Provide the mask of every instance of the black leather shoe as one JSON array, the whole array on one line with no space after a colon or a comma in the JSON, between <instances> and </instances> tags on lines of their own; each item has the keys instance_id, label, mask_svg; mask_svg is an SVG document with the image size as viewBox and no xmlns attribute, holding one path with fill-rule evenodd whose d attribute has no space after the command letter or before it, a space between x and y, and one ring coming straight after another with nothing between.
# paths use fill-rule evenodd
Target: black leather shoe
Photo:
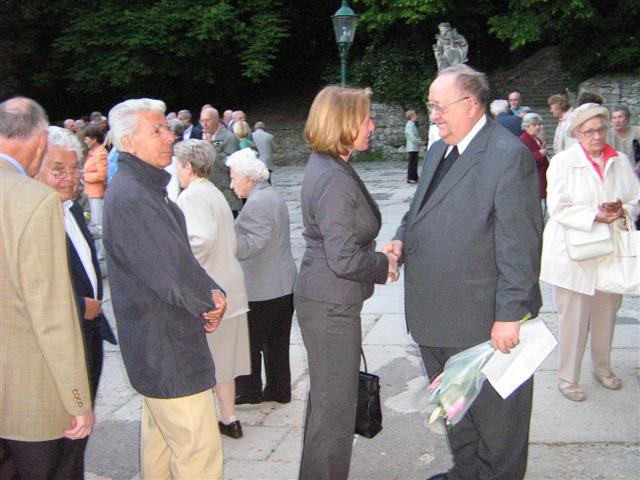
<instances>
[{"instance_id":1,"label":"black leather shoe","mask_svg":"<svg viewBox=\"0 0 640 480\"><path fill-rule=\"evenodd\" d=\"M448 476L446 472L442 472L444 473L439 473L427 478L426 480L447 480L448 478Z\"/></svg>"},{"instance_id":2,"label":"black leather shoe","mask_svg":"<svg viewBox=\"0 0 640 480\"><path fill-rule=\"evenodd\" d=\"M227 425L219 421L218 423L219 429L221 434L228 436L235 439L240 439L243 435L242 428L239 420L237 420Z\"/></svg>"},{"instance_id":3,"label":"black leather shoe","mask_svg":"<svg viewBox=\"0 0 640 480\"><path fill-rule=\"evenodd\" d=\"M261 396L259 395L236 395L235 398L235 404L237 405L248 404L257 404L262 402L263 400Z\"/></svg>"}]
</instances>

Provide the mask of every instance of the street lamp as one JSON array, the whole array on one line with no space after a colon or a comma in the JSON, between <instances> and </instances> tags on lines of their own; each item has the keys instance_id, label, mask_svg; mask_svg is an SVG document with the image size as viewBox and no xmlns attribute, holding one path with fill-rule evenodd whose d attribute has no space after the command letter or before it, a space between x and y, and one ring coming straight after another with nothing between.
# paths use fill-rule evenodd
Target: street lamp
<instances>
[{"instance_id":1,"label":"street lamp","mask_svg":"<svg viewBox=\"0 0 640 480\"><path fill-rule=\"evenodd\" d=\"M347 78L347 64L348 52L354 39L357 21L357 16L350 6L348 0L342 0L342 5L331 18L333 23L334 31L339 50L341 65L341 85L345 87Z\"/></svg>"}]
</instances>

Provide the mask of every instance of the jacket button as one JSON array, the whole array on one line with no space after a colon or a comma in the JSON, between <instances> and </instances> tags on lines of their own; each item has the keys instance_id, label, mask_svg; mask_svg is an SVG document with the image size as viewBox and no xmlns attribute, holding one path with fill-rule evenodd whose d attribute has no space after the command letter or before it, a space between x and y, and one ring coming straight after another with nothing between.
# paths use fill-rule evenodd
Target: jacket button
<instances>
[{"instance_id":1,"label":"jacket button","mask_svg":"<svg viewBox=\"0 0 640 480\"><path fill-rule=\"evenodd\" d=\"M408 248L408 254L413 254L413 248L409 247L411 248Z\"/></svg>"}]
</instances>

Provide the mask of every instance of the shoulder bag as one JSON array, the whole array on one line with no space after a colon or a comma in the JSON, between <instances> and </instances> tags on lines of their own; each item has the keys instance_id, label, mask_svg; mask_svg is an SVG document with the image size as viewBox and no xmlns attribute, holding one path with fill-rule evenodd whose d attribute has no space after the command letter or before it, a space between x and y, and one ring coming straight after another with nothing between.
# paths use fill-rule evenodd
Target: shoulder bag
<instances>
[{"instance_id":1,"label":"shoulder bag","mask_svg":"<svg viewBox=\"0 0 640 480\"><path fill-rule=\"evenodd\" d=\"M594 223L590 231L584 231L564 226L565 242L569 256L572 260L579 261L600 257L612 253L614 248L611 229L608 224L602 223Z\"/></svg>"},{"instance_id":2,"label":"shoulder bag","mask_svg":"<svg viewBox=\"0 0 640 480\"><path fill-rule=\"evenodd\" d=\"M372 438L382 430L382 413L380 399L380 395L379 376L368 373L366 359L361 348L361 353L364 364L364 372L360 370L358 380L358 398L355 429L355 433L368 438Z\"/></svg>"},{"instance_id":3,"label":"shoulder bag","mask_svg":"<svg viewBox=\"0 0 640 480\"><path fill-rule=\"evenodd\" d=\"M602 258L597 267L596 290L604 292L640 296L640 231L637 231L630 215L625 211L625 230L619 220L613 223L613 234L614 252Z\"/></svg>"}]
</instances>

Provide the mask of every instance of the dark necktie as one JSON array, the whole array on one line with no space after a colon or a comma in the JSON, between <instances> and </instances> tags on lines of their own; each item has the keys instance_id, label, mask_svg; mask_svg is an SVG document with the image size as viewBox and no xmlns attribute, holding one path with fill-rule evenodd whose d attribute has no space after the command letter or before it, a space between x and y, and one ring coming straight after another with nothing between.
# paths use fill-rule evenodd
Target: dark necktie
<instances>
[{"instance_id":1,"label":"dark necktie","mask_svg":"<svg viewBox=\"0 0 640 480\"><path fill-rule=\"evenodd\" d=\"M422 200L420 209L422 209L439 184L444 178L456 160L459 156L457 144L446 157L442 159L436 170L436 171L429 185L426 193Z\"/></svg>"}]
</instances>

